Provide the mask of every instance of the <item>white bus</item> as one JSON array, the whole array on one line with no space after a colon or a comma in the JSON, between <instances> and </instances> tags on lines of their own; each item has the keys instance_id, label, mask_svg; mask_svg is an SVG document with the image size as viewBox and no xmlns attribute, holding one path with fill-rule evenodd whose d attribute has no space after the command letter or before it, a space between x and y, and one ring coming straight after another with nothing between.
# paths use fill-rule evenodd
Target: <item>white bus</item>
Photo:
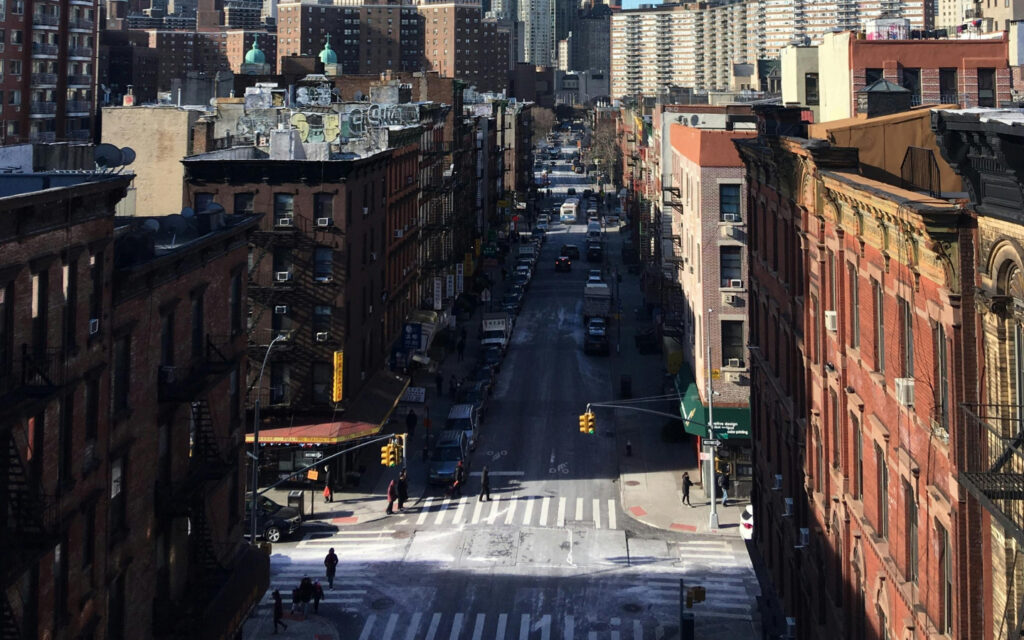
<instances>
[{"instance_id":1,"label":"white bus","mask_svg":"<svg viewBox=\"0 0 1024 640\"><path fill-rule=\"evenodd\" d=\"M572 224L576 222L579 210L579 198L571 197L565 200L561 206L560 211L560 220L564 223Z\"/></svg>"}]
</instances>

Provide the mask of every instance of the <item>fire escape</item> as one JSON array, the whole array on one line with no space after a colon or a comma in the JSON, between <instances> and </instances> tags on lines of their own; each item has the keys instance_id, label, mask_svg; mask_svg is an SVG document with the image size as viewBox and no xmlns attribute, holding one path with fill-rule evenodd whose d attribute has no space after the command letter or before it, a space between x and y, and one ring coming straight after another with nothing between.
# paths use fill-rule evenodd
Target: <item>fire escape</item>
<instances>
[{"instance_id":1,"label":"fire escape","mask_svg":"<svg viewBox=\"0 0 1024 640\"><path fill-rule=\"evenodd\" d=\"M686 316L686 305L679 278L679 274L683 261L677 245L679 239L673 224L673 216L684 214L679 187L663 187L663 192L660 223L661 235L660 249L661 253L662 281L661 305L663 310L663 324L665 332L682 335L684 320ZM670 198L665 198L666 193Z\"/></svg>"},{"instance_id":2,"label":"fire escape","mask_svg":"<svg viewBox=\"0 0 1024 640\"><path fill-rule=\"evenodd\" d=\"M422 231L424 266L424 274L430 277L443 276L445 269L453 264L454 241L453 222L453 200L454 172L441 166L452 146L449 141L421 151L430 170L429 175L421 185L421 190L426 201Z\"/></svg>"},{"instance_id":3,"label":"fire escape","mask_svg":"<svg viewBox=\"0 0 1024 640\"><path fill-rule=\"evenodd\" d=\"M160 473L157 484L155 507L162 528L169 528L175 519L188 518L188 573L186 586L177 594L170 593L170 583L167 574L157 575L158 593L153 609L153 633L155 637L196 637L205 609L228 579L233 569L230 565L237 543L219 540L211 526L207 498L213 488L238 472L238 449L242 440L232 433L238 425L218 429L212 418L208 394L210 389L237 367L242 353L241 337L207 337L203 351L188 367L159 367L157 398L162 410L176 416L180 414L176 410L183 405L187 406L184 419L175 424L175 428L188 427L188 464L184 471Z\"/></svg>"},{"instance_id":4,"label":"fire escape","mask_svg":"<svg viewBox=\"0 0 1024 640\"><path fill-rule=\"evenodd\" d=\"M61 528L58 496L45 495L41 490L42 469L38 465L38 455L34 461L28 453L32 447L23 416L32 415L44 408L47 401L57 393L63 382L63 358L57 350L35 350L27 345L22 345L19 359L0 370L0 434L6 442L7 454L0 457L0 474L5 482L0 497L1 507L6 519L0 531L0 573L4 594L0 603L0 638L7 640L34 638L37 625L37 601L18 598L19 589L12 587L25 578L36 581L35 572L40 558L59 542Z\"/></svg>"}]
</instances>

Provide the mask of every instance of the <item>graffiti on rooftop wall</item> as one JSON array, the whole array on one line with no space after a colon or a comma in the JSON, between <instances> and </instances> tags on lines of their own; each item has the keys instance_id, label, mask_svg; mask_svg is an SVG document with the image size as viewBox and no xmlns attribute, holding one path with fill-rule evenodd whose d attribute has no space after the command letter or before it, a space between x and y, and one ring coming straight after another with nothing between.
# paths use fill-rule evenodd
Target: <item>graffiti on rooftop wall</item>
<instances>
[{"instance_id":1,"label":"graffiti on rooftop wall","mask_svg":"<svg viewBox=\"0 0 1024 640\"><path fill-rule=\"evenodd\" d=\"M312 106L329 107L332 103L337 101L338 91L328 84L322 84L315 86L301 86L296 89L295 103L299 106Z\"/></svg>"},{"instance_id":2,"label":"graffiti on rooftop wall","mask_svg":"<svg viewBox=\"0 0 1024 640\"><path fill-rule=\"evenodd\" d=\"M314 113L294 112L289 121L298 130L301 142L337 142L341 133L340 115L336 113Z\"/></svg>"},{"instance_id":3,"label":"graffiti on rooftop wall","mask_svg":"<svg viewBox=\"0 0 1024 640\"><path fill-rule=\"evenodd\" d=\"M348 103L340 104L342 116L348 126L348 130L351 134L344 137L360 137L366 135L370 130L392 126L403 126L417 123L419 119L419 109L417 105L409 104Z\"/></svg>"}]
</instances>

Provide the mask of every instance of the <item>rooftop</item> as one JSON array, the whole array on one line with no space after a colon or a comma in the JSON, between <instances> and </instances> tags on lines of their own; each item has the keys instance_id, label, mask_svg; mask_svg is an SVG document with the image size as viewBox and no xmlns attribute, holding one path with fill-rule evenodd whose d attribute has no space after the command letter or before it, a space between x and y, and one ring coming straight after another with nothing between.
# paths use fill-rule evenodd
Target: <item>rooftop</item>
<instances>
[{"instance_id":1,"label":"rooftop","mask_svg":"<svg viewBox=\"0 0 1024 640\"><path fill-rule=\"evenodd\" d=\"M107 181L113 181L131 174L119 174L107 172L89 171L69 171L65 172L15 173L0 174L0 199L25 195L50 189L55 189L71 187L89 183L97 183Z\"/></svg>"},{"instance_id":2,"label":"rooftop","mask_svg":"<svg viewBox=\"0 0 1024 640\"><path fill-rule=\"evenodd\" d=\"M261 215L242 215L228 214L218 205L213 205L205 211L197 213L187 207L182 213L160 216L136 216L115 218L115 236L116 240L115 265L119 269L131 268L200 244L218 235L235 232L246 227L255 225Z\"/></svg>"}]
</instances>

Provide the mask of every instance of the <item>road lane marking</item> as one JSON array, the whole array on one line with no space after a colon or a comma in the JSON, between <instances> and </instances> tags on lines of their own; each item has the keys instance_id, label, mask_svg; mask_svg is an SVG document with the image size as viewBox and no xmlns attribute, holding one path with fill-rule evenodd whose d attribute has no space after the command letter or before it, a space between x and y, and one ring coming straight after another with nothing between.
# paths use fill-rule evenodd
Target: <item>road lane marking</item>
<instances>
[{"instance_id":1,"label":"road lane marking","mask_svg":"<svg viewBox=\"0 0 1024 640\"><path fill-rule=\"evenodd\" d=\"M465 498L459 500L458 506L455 513L453 524L461 524L463 520L466 504L469 498Z\"/></svg>"},{"instance_id":2,"label":"road lane marking","mask_svg":"<svg viewBox=\"0 0 1024 640\"><path fill-rule=\"evenodd\" d=\"M498 506L501 501L501 499L491 502L491 509L487 519L488 525L494 525L498 514Z\"/></svg>"},{"instance_id":3,"label":"road lane marking","mask_svg":"<svg viewBox=\"0 0 1024 640\"><path fill-rule=\"evenodd\" d=\"M621 640L620 631L617 629L612 629L610 636L610 640ZM620 618L615 617L610 619L610 624L615 627L619 626L621 622Z\"/></svg>"},{"instance_id":4,"label":"road lane marking","mask_svg":"<svg viewBox=\"0 0 1024 640\"><path fill-rule=\"evenodd\" d=\"M608 499L608 507L609 511L608 515L609 529L616 529L617 527L616 504L614 499Z\"/></svg>"},{"instance_id":5,"label":"road lane marking","mask_svg":"<svg viewBox=\"0 0 1024 640\"><path fill-rule=\"evenodd\" d=\"M390 640L393 634L399 618L398 614L391 614L386 625L384 633L382 640Z\"/></svg>"},{"instance_id":6,"label":"road lane marking","mask_svg":"<svg viewBox=\"0 0 1024 640\"><path fill-rule=\"evenodd\" d=\"M367 619L362 630L359 640L369 640L376 618L375 614L370 614Z\"/></svg>"},{"instance_id":7,"label":"road lane marking","mask_svg":"<svg viewBox=\"0 0 1024 640\"><path fill-rule=\"evenodd\" d=\"M522 614L521 617L519 640L528 640L530 631L530 614Z\"/></svg>"},{"instance_id":8,"label":"road lane marking","mask_svg":"<svg viewBox=\"0 0 1024 640\"><path fill-rule=\"evenodd\" d=\"M427 498L424 502L422 507L418 519L417 517L416 525L423 525L427 518L434 498Z\"/></svg>"},{"instance_id":9,"label":"road lane marking","mask_svg":"<svg viewBox=\"0 0 1024 640\"><path fill-rule=\"evenodd\" d=\"M455 614L454 617L449 638L449 640L457 640L457 639L461 633L462 621L464 614L460 612Z\"/></svg>"},{"instance_id":10,"label":"road lane marking","mask_svg":"<svg viewBox=\"0 0 1024 640\"><path fill-rule=\"evenodd\" d=\"M436 634L442 615L441 613L434 613L432 617L431 622L429 626L425 640L433 640Z\"/></svg>"},{"instance_id":11,"label":"road lane marking","mask_svg":"<svg viewBox=\"0 0 1024 640\"><path fill-rule=\"evenodd\" d=\"M528 497L526 500L525 510L523 518L523 525L529 525L531 521L532 517L533 510L534 504L534 500Z\"/></svg>"},{"instance_id":12,"label":"road lane marking","mask_svg":"<svg viewBox=\"0 0 1024 640\"><path fill-rule=\"evenodd\" d=\"M557 521L556 525L559 527L564 527L565 525L566 497L560 497L558 505Z\"/></svg>"},{"instance_id":13,"label":"road lane marking","mask_svg":"<svg viewBox=\"0 0 1024 640\"><path fill-rule=\"evenodd\" d=\"M538 624L534 626L534 630L539 628L541 632L541 640L550 640L551 622L551 616L547 614L544 614Z\"/></svg>"},{"instance_id":14,"label":"road lane marking","mask_svg":"<svg viewBox=\"0 0 1024 640\"><path fill-rule=\"evenodd\" d=\"M482 511L483 505L483 501L478 500L474 510L472 518L471 523L475 525L479 522Z\"/></svg>"},{"instance_id":15,"label":"road lane marking","mask_svg":"<svg viewBox=\"0 0 1024 640\"><path fill-rule=\"evenodd\" d=\"M507 614L503 613L499 615L496 636L496 640L503 640L505 639L507 623Z\"/></svg>"},{"instance_id":16,"label":"road lane marking","mask_svg":"<svg viewBox=\"0 0 1024 640\"><path fill-rule=\"evenodd\" d=\"M415 612L412 617L410 625L405 636L405 640L414 640L419 627L420 621L422 616L421 612Z\"/></svg>"},{"instance_id":17,"label":"road lane marking","mask_svg":"<svg viewBox=\"0 0 1024 640\"><path fill-rule=\"evenodd\" d=\"M551 500L550 497L543 497L541 507L541 512L539 518L539 526L543 527L547 525L547 515Z\"/></svg>"},{"instance_id":18,"label":"road lane marking","mask_svg":"<svg viewBox=\"0 0 1024 640\"><path fill-rule=\"evenodd\" d=\"M513 497L509 501L509 506L507 514L505 520L505 524L509 525L513 524L515 514L517 499Z\"/></svg>"},{"instance_id":19,"label":"road lane marking","mask_svg":"<svg viewBox=\"0 0 1024 640\"><path fill-rule=\"evenodd\" d=\"M575 521L583 521L583 497L576 498Z\"/></svg>"},{"instance_id":20,"label":"road lane marking","mask_svg":"<svg viewBox=\"0 0 1024 640\"><path fill-rule=\"evenodd\" d=\"M643 632L642 623L638 620L633 620L633 630L634 640L643 640Z\"/></svg>"},{"instance_id":21,"label":"road lane marking","mask_svg":"<svg viewBox=\"0 0 1024 640\"><path fill-rule=\"evenodd\" d=\"M563 629L563 640L574 640L574 635L575 627L573 615L566 615L564 620Z\"/></svg>"},{"instance_id":22,"label":"road lane marking","mask_svg":"<svg viewBox=\"0 0 1024 640\"><path fill-rule=\"evenodd\" d=\"M451 502L451 498L445 498L437 512L437 515L435 519L435 525L441 525L443 521L449 506Z\"/></svg>"},{"instance_id":23,"label":"road lane marking","mask_svg":"<svg viewBox=\"0 0 1024 640\"><path fill-rule=\"evenodd\" d=\"M600 500L595 498L592 502L593 502L593 515L596 529L601 529L600 506Z\"/></svg>"},{"instance_id":24,"label":"road lane marking","mask_svg":"<svg viewBox=\"0 0 1024 640\"><path fill-rule=\"evenodd\" d=\"M485 624L486 614L478 613L476 619L472 640L481 640Z\"/></svg>"}]
</instances>

